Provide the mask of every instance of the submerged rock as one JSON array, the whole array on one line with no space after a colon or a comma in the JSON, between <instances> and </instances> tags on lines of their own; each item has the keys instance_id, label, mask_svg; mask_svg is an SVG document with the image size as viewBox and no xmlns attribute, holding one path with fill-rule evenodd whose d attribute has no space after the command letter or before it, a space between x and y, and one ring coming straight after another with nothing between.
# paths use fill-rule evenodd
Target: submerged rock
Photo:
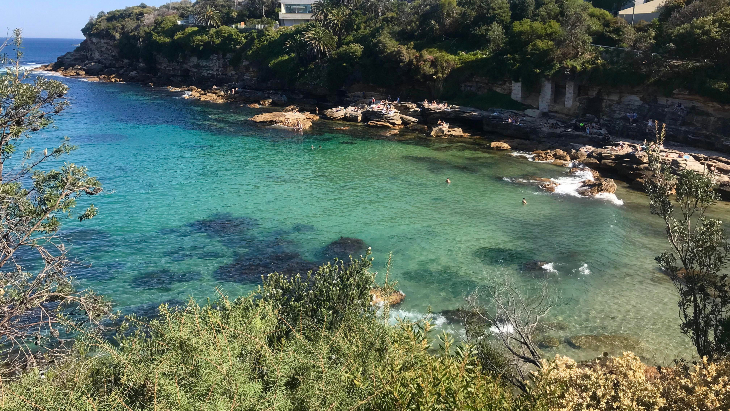
<instances>
[{"instance_id":1,"label":"submerged rock","mask_svg":"<svg viewBox=\"0 0 730 411\"><path fill-rule=\"evenodd\" d=\"M168 269L159 270L143 273L135 276L131 283L135 288L146 289L170 289L175 283L183 283L197 280L201 278L201 274L197 272L175 272Z\"/></svg>"},{"instance_id":2,"label":"submerged rock","mask_svg":"<svg viewBox=\"0 0 730 411\"><path fill-rule=\"evenodd\" d=\"M567 339L568 344L577 349L584 349L598 351L604 351L614 353L624 350L631 351L636 350L640 345L640 341L635 337L628 335L616 334L618 335L580 335L571 337Z\"/></svg>"},{"instance_id":3,"label":"submerged rock","mask_svg":"<svg viewBox=\"0 0 730 411\"><path fill-rule=\"evenodd\" d=\"M213 273L213 277L218 281L239 282L256 282L274 272L289 276L297 274L305 274L310 271L316 270L320 266L316 263L304 260L299 253L293 252L281 252L265 255L240 256L232 263L221 266Z\"/></svg>"},{"instance_id":4,"label":"submerged rock","mask_svg":"<svg viewBox=\"0 0 730 411\"><path fill-rule=\"evenodd\" d=\"M557 347L561 345L561 341L558 338L550 336L549 336L541 338L537 342L537 343L539 347L544 349Z\"/></svg>"},{"instance_id":5,"label":"submerged rock","mask_svg":"<svg viewBox=\"0 0 730 411\"><path fill-rule=\"evenodd\" d=\"M325 260L331 260L338 257L340 260L344 260L351 256L355 258L366 253L368 247L364 241L360 239L351 237L340 237L339 239L332 242L324 247L321 254Z\"/></svg>"},{"instance_id":6,"label":"submerged rock","mask_svg":"<svg viewBox=\"0 0 730 411\"><path fill-rule=\"evenodd\" d=\"M484 318L480 316L475 312L462 308L450 310L444 310L439 313L439 315L443 316L449 323L465 325L467 323L485 325L489 322Z\"/></svg>"},{"instance_id":7,"label":"submerged rock","mask_svg":"<svg viewBox=\"0 0 730 411\"><path fill-rule=\"evenodd\" d=\"M510 265L517 264L530 258L530 255L526 252L518 249L514 249L498 247L481 247L474 251L474 256L487 265Z\"/></svg>"},{"instance_id":8,"label":"submerged rock","mask_svg":"<svg viewBox=\"0 0 730 411\"><path fill-rule=\"evenodd\" d=\"M259 225L256 219L245 217L235 217L231 214L225 213L218 213L212 215L208 218L192 222L186 226L193 231L203 233L215 238L222 238L236 236L242 236L249 233L248 232Z\"/></svg>"}]
</instances>

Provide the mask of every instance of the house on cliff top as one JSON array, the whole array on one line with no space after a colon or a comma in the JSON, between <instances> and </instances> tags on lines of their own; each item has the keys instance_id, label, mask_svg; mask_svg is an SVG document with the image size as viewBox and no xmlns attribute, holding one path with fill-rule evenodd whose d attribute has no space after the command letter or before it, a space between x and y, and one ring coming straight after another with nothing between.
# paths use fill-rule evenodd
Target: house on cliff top
<instances>
[{"instance_id":1,"label":"house on cliff top","mask_svg":"<svg viewBox=\"0 0 730 411\"><path fill-rule=\"evenodd\" d=\"M286 27L306 23L312 20L312 6L317 0L280 0L281 6L281 11L279 14L280 25Z\"/></svg>"},{"instance_id":2,"label":"house on cliff top","mask_svg":"<svg viewBox=\"0 0 730 411\"><path fill-rule=\"evenodd\" d=\"M658 17L661 8L666 4L667 0L655 0L643 2L640 0L636 0L635 4L623 10L619 11L618 15L631 24L637 23L641 21L649 22Z\"/></svg>"}]
</instances>

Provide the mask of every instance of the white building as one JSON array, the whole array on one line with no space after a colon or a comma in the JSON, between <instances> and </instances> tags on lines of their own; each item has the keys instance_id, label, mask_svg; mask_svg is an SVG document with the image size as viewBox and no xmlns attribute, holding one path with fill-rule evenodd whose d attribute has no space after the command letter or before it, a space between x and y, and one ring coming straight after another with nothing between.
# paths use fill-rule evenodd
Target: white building
<instances>
[{"instance_id":1,"label":"white building","mask_svg":"<svg viewBox=\"0 0 730 411\"><path fill-rule=\"evenodd\" d=\"M281 26L293 26L295 25L309 22L312 18L312 5L318 0L280 0L281 6L281 11L279 15L280 23Z\"/></svg>"}]
</instances>

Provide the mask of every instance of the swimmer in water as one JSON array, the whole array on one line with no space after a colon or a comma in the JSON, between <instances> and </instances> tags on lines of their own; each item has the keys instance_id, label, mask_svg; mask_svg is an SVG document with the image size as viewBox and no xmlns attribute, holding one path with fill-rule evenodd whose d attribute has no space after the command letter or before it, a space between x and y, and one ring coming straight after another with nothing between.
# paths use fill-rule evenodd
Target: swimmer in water
<instances>
[{"instance_id":1,"label":"swimmer in water","mask_svg":"<svg viewBox=\"0 0 730 411\"><path fill-rule=\"evenodd\" d=\"M447 178L446 181L447 184L450 184L451 182L449 178Z\"/></svg>"},{"instance_id":2,"label":"swimmer in water","mask_svg":"<svg viewBox=\"0 0 730 411\"><path fill-rule=\"evenodd\" d=\"M525 198L522 199L522 204L525 205L527 204L527 202Z\"/></svg>"},{"instance_id":3,"label":"swimmer in water","mask_svg":"<svg viewBox=\"0 0 730 411\"><path fill-rule=\"evenodd\" d=\"M311 148L313 151L315 149L314 145L312 145Z\"/></svg>"}]
</instances>

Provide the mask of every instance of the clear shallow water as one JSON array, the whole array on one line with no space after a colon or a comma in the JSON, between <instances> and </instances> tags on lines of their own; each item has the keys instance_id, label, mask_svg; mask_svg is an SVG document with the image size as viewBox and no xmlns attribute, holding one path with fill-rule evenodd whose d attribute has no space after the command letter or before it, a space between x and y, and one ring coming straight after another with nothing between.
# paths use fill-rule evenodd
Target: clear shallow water
<instances>
[{"instance_id":1,"label":"clear shallow water","mask_svg":"<svg viewBox=\"0 0 730 411\"><path fill-rule=\"evenodd\" d=\"M59 119L56 130L45 134L49 144L67 134L81 148L66 160L85 165L104 182L107 193L93 199L101 214L91 221L64 226L74 255L87 264L74 273L82 283L113 299L120 310L147 310L164 301L215 298L217 290L236 297L256 288L258 275L270 269L305 268L325 259L324 247L343 236L359 238L374 249L375 267L383 274L388 252L394 252L393 276L407 297L397 313L407 316L458 308L468 292L506 276L525 289L538 284L545 271L522 272L522 264L534 260L552 263L548 281L560 300L548 319L565 325L551 334L562 338L582 334L627 334L642 340L639 353L651 362L666 363L677 357L692 355L691 343L679 333L675 290L670 281L657 271L653 258L666 248L659 220L649 215L646 197L620 185L621 207L610 201L544 193L535 187L506 181L533 176L561 178L567 170L489 151L474 143L419 139L405 142L389 141L362 127L339 133L323 122L312 131L301 134L253 125L245 121L256 112L246 108L188 102L167 91L122 84L99 84L64 78L71 87L72 108ZM564 353L583 360L601 353L571 349L565 344L547 354ZM719 216L730 215L726 204L717 207Z\"/></svg>"}]
</instances>

